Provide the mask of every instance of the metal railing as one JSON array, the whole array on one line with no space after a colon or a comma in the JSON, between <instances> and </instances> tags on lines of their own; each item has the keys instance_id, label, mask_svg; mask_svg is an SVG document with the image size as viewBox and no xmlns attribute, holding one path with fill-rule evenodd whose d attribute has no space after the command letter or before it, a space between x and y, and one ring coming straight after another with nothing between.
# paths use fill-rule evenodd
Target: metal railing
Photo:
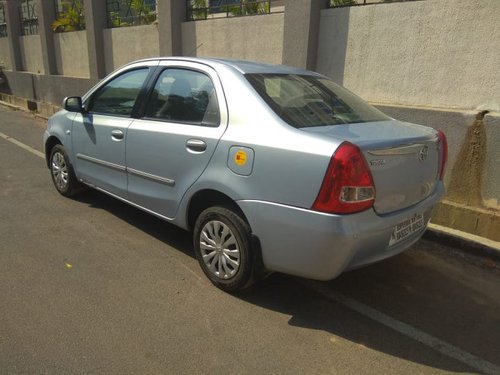
<instances>
[{"instance_id":1,"label":"metal railing","mask_svg":"<svg viewBox=\"0 0 500 375\"><path fill-rule=\"evenodd\" d=\"M6 19L5 14L5 10L4 5L0 3L0 38L4 38L8 36Z\"/></svg>"},{"instance_id":2,"label":"metal railing","mask_svg":"<svg viewBox=\"0 0 500 375\"><path fill-rule=\"evenodd\" d=\"M275 13L280 13L284 11L285 1L283 0L186 0L186 17L188 21L193 21L210 19L215 18L224 18L266 14Z\"/></svg>"},{"instance_id":3,"label":"metal railing","mask_svg":"<svg viewBox=\"0 0 500 375\"><path fill-rule=\"evenodd\" d=\"M143 25L151 24L155 22L157 18L157 0L106 0L107 24L108 28Z\"/></svg>"},{"instance_id":4,"label":"metal railing","mask_svg":"<svg viewBox=\"0 0 500 375\"><path fill-rule=\"evenodd\" d=\"M329 7L332 8L342 7L357 6L365 5L382 4L401 2L420 1L426 1L424 0L330 0Z\"/></svg>"},{"instance_id":5,"label":"metal railing","mask_svg":"<svg viewBox=\"0 0 500 375\"><path fill-rule=\"evenodd\" d=\"M38 28L38 12L36 2L35 0L21 0L20 8L19 9L20 15L21 35L25 36L28 35L35 35L39 33Z\"/></svg>"}]
</instances>

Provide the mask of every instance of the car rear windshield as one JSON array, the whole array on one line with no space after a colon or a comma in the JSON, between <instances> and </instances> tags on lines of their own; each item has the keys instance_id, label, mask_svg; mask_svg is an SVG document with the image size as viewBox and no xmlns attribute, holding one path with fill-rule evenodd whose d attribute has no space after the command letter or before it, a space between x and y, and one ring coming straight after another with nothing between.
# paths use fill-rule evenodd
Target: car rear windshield
<instances>
[{"instance_id":1,"label":"car rear windshield","mask_svg":"<svg viewBox=\"0 0 500 375\"><path fill-rule=\"evenodd\" d=\"M380 121L385 121L391 119L352 93L328 79L320 76L285 74L245 74L246 78L273 110L287 123L297 128Z\"/></svg>"}]
</instances>

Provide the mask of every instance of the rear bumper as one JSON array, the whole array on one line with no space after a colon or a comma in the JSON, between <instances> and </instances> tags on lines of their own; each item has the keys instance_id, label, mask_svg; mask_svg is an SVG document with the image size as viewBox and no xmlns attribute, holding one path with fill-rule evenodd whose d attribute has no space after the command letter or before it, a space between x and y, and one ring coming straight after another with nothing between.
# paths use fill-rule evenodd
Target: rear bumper
<instances>
[{"instance_id":1,"label":"rear bumper","mask_svg":"<svg viewBox=\"0 0 500 375\"><path fill-rule=\"evenodd\" d=\"M393 246L388 245L394 226L418 213L424 214L425 227L429 221L434 207L444 194L444 186L440 181L432 195L420 203L395 213L379 216L372 210L350 215L334 215L262 201L248 200L237 201L250 223L253 232L260 240L264 265L269 270L320 280L328 280L336 277L343 271L376 262L404 251L421 237L425 228Z\"/></svg>"}]
</instances>

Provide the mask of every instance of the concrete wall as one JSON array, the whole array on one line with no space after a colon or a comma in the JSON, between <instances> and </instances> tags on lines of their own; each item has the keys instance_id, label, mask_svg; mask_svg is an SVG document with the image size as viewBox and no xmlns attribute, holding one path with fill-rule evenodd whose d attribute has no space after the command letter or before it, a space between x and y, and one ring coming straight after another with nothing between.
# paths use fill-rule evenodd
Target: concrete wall
<instances>
[{"instance_id":1,"label":"concrete wall","mask_svg":"<svg viewBox=\"0 0 500 375\"><path fill-rule=\"evenodd\" d=\"M218 57L252 60L278 64L282 62L284 14L271 14L255 16L230 18L182 23L182 51L184 56Z\"/></svg>"},{"instance_id":2,"label":"concrete wall","mask_svg":"<svg viewBox=\"0 0 500 375\"><path fill-rule=\"evenodd\" d=\"M139 26L115 28L103 30L106 72L109 73L113 71L117 68L125 64L138 59L159 56L159 38L157 25L146 25L144 26Z\"/></svg>"},{"instance_id":3,"label":"concrete wall","mask_svg":"<svg viewBox=\"0 0 500 375\"><path fill-rule=\"evenodd\" d=\"M35 74L27 72L19 72L5 71L7 82L6 87L2 87L1 91L6 94L24 98L34 101L39 101L51 103L60 106L64 97L69 96L82 95L97 82L86 78L77 78L54 75L49 75Z\"/></svg>"},{"instance_id":4,"label":"concrete wall","mask_svg":"<svg viewBox=\"0 0 500 375\"><path fill-rule=\"evenodd\" d=\"M23 36L19 37L19 43L21 55L22 67L23 70L39 74L43 74L44 70L40 37L39 35L33 35L29 36Z\"/></svg>"},{"instance_id":5,"label":"concrete wall","mask_svg":"<svg viewBox=\"0 0 500 375\"><path fill-rule=\"evenodd\" d=\"M420 106L467 109L481 108L499 111L500 107L500 20L500 0L447 0L443 1L421 1L323 10L321 14L317 70L330 76L366 99L375 102Z\"/></svg>"},{"instance_id":6,"label":"concrete wall","mask_svg":"<svg viewBox=\"0 0 500 375\"><path fill-rule=\"evenodd\" d=\"M3 63L5 69L10 69L12 68L11 59L10 55L9 42L8 38L0 38L0 64Z\"/></svg>"},{"instance_id":7,"label":"concrete wall","mask_svg":"<svg viewBox=\"0 0 500 375\"><path fill-rule=\"evenodd\" d=\"M53 35L57 69L57 74L73 77L89 77L89 64L88 49L84 47L87 45L87 37L85 31L74 31L76 32L57 33Z\"/></svg>"},{"instance_id":8,"label":"concrete wall","mask_svg":"<svg viewBox=\"0 0 500 375\"><path fill-rule=\"evenodd\" d=\"M485 116L486 145L485 158L485 173L483 191L484 205L489 208L495 208L500 211L500 127L500 113Z\"/></svg>"}]
</instances>

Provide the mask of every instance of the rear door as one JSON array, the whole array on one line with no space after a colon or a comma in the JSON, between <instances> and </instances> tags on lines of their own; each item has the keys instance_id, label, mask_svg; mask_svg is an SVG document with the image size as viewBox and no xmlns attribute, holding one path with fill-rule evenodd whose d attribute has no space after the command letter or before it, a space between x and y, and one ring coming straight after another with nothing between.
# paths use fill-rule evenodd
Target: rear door
<instances>
[{"instance_id":1,"label":"rear door","mask_svg":"<svg viewBox=\"0 0 500 375\"><path fill-rule=\"evenodd\" d=\"M128 129L126 146L129 200L143 207L169 218L175 217L178 206L186 191L202 173L208 164L221 137L227 127L227 113L221 85L216 73L209 67L199 63L167 61L160 64L160 72L151 92L142 118L133 121Z\"/></svg>"}]
</instances>

